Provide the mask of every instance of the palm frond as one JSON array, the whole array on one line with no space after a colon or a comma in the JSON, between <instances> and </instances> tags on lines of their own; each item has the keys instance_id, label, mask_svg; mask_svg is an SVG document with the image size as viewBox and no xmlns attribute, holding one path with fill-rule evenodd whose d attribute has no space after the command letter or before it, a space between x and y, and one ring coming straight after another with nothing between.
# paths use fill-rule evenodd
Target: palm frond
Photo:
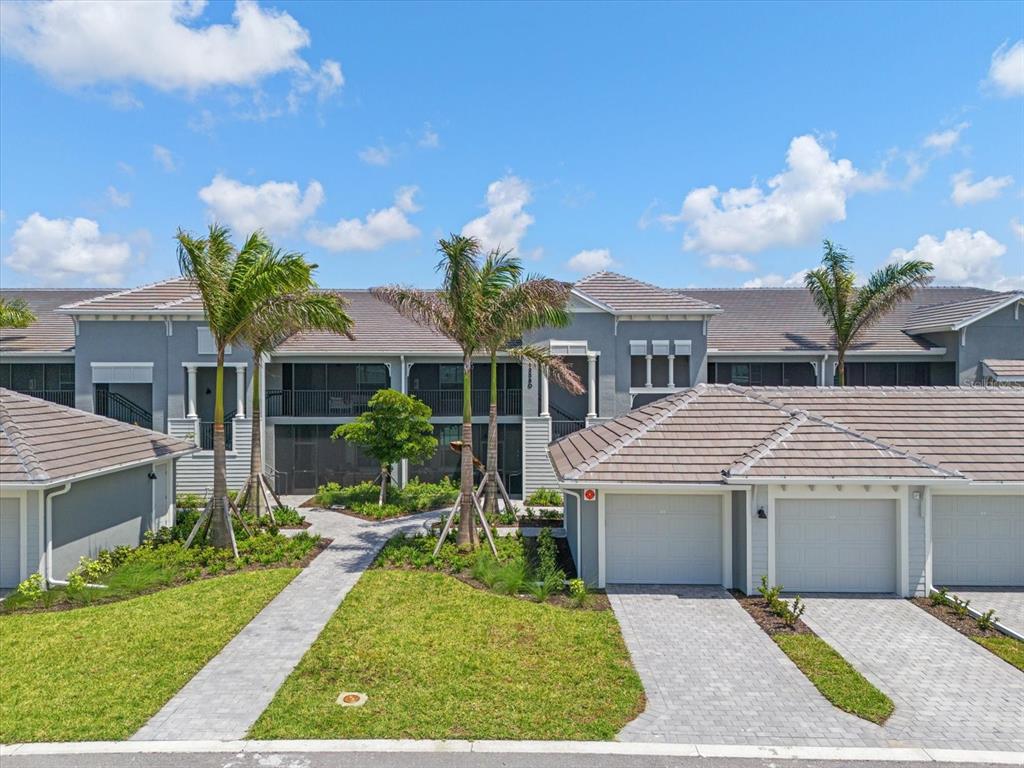
<instances>
[{"instance_id":1,"label":"palm frond","mask_svg":"<svg viewBox=\"0 0 1024 768\"><path fill-rule=\"evenodd\" d=\"M19 329L28 327L37 319L26 300L20 297L11 299L0 297L0 328L12 328Z\"/></svg>"},{"instance_id":2,"label":"palm frond","mask_svg":"<svg viewBox=\"0 0 1024 768\"><path fill-rule=\"evenodd\" d=\"M370 292L374 297L394 308L399 314L418 324L431 329L457 342L458 338L454 314L444 295L439 293L410 287L392 285L372 288Z\"/></svg>"},{"instance_id":3,"label":"palm frond","mask_svg":"<svg viewBox=\"0 0 1024 768\"><path fill-rule=\"evenodd\" d=\"M859 332L875 324L886 314L899 304L910 299L917 288L925 286L931 282L932 263L921 260L911 260L902 263L887 265L871 274L866 285L858 291L851 313L853 319L851 331L854 336Z\"/></svg>"}]
</instances>

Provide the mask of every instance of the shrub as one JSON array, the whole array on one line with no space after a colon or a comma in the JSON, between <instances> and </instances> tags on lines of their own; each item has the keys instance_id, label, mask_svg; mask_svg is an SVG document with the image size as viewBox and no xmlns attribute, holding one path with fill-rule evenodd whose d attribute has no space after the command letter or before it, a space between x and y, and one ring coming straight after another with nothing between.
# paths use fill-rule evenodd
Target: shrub
<instances>
[{"instance_id":1,"label":"shrub","mask_svg":"<svg viewBox=\"0 0 1024 768\"><path fill-rule=\"evenodd\" d=\"M376 501L371 502L357 502L351 505L351 511L364 516L379 520L388 519L405 515L407 511L399 505L392 503L387 503L383 505L379 505Z\"/></svg>"},{"instance_id":2,"label":"shrub","mask_svg":"<svg viewBox=\"0 0 1024 768\"><path fill-rule=\"evenodd\" d=\"M952 599L952 607L955 614L959 617L964 618L969 615L969 610L970 600L963 600L955 596Z\"/></svg>"},{"instance_id":3,"label":"shrub","mask_svg":"<svg viewBox=\"0 0 1024 768\"><path fill-rule=\"evenodd\" d=\"M929 597L931 605L936 607L948 604L949 603L948 588L943 587L936 591L932 591Z\"/></svg>"},{"instance_id":4,"label":"shrub","mask_svg":"<svg viewBox=\"0 0 1024 768\"><path fill-rule=\"evenodd\" d=\"M782 590L781 585L769 586L767 575L762 575L760 585L757 590L767 602L769 610L776 612L778 604L781 602L780 597Z\"/></svg>"},{"instance_id":5,"label":"shrub","mask_svg":"<svg viewBox=\"0 0 1024 768\"><path fill-rule=\"evenodd\" d=\"M575 578L570 580L568 586L570 599L574 607L581 608L586 604L589 596L587 586L584 580L580 578Z\"/></svg>"},{"instance_id":6,"label":"shrub","mask_svg":"<svg viewBox=\"0 0 1024 768\"><path fill-rule=\"evenodd\" d=\"M497 514L496 519L499 524L506 525L515 525L517 522L517 515L516 510L512 507L505 507Z\"/></svg>"},{"instance_id":7,"label":"shrub","mask_svg":"<svg viewBox=\"0 0 1024 768\"><path fill-rule=\"evenodd\" d=\"M176 506L178 510L193 511L199 510L205 505L205 501L200 495L192 493L179 494L176 499Z\"/></svg>"},{"instance_id":8,"label":"shrub","mask_svg":"<svg viewBox=\"0 0 1024 768\"><path fill-rule=\"evenodd\" d=\"M15 593L19 598L29 601L33 601L40 600L43 596L45 591L43 587L43 578L41 573L37 572L30 575L24 580L18 584Z\"/></svg>"},{"instance_id":9,"label":"shrub","mask_svg":"<svg viewBox=\"0 0 1024 768\"><path fill-rule=\"evenodd\" d=\"M560 507L563 503L563 498L561 493L556 490L544 488L539 488L528 497L525 502L526 505L545 506L553 506Z\"/></svg>"},{"instance_id":10,"label":"shrub","mask_svg":"<svg viewBox=\"0 0 1024 768\"><path fill-rule=\"evenodd\" d=\"M536 576L540 579L544 579L549 575L555 573L557 569L557 545L549 527L541 529L537 538L536 551Z\"/></svg>"},{"instance_id":11,"label":"shrub","mask_svg":"<svg viewBox=\"0 0 1024 768\"><path fill-rule=\"evenodd\" d=\"M515 559L498 566L491 575L491 582L487 585L498 594L515 595L523 591L528 579L528 571L525 561L521 559Z\"/></svg>"},{"instance_id":12,"label":"shrub","mask_svg":"<svg viewBox=\"0 0 1024 768\"><path fill-rule=\"evenodd\" d=\"M994 628L995 623L999 621L999 617L995 615L995 609L991 609L977 617L977 624L979 629L983 631L988 631Z\"/></svg>"},{"instance_id":13,"label":"shrub","mask_svg":"<svg viewBox=\"0 0 1024 768\"><path fill-rule=\"evenodd\" d=\"M552 595L561 591L564 585L564 574L560 571L556 571L548 574L538 581L528 581L526 585L526 591L538 602L544 602Z\"/></svg>"},{"instance_id":14,"label":"shrub","mask_svg":"<svg viewBox=\"0 0 1024 768\"><path fill-rule=\"evenodd\" d=\"M781 600L779 601L782 607L780 616L787 627L793 627L802 616L806 609L806 605L798 594L791 605L785 601Z\"/></svg>"},{"instance_id":15,"label":"shrub","mask_svg":"<svg viewBox=\"0 0 1024 768\"><path fill-rule=\"evenodd\" d=\"M85 590L87 585L84 576L78 570L70 572L67 579L66 591L73 596L80 596Z\"/></svg>"},{"instance_id":16,"label":"shrub","mask_svg":"<svg viewBox=\"0 0 1024 768\"><path fill-rule=\"evenodd\" d=\"M303 525L307 519L295 509L289 506L283 506L274 510L274 516L279 526L286 527L297 527Z\"/></svg>"}]
</instances>

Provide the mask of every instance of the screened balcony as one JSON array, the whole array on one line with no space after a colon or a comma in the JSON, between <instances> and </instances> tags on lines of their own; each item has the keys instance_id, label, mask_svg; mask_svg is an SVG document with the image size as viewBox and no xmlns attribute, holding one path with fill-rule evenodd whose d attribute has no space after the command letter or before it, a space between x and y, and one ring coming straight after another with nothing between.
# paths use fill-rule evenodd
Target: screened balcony
<instances>
[{"instance_id":1,"label":"screened balcony","mask_svg":"<svg viewBox=\"0 0 1024 768\"><path fill-rule=\"evenodd\" d=\"M371 397L379 390L390 386L390 377L388 367L382 364L311 364L287 363L282 365L280 388L267 389L266 396L266 417L356 417L366 410Z\"/></svg>"}]
</instances>

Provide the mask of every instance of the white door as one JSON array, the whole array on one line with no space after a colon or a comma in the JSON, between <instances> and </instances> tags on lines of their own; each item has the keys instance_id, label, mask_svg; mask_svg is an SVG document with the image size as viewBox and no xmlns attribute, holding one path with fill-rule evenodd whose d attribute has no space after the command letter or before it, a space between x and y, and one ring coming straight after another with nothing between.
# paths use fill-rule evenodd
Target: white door
<instances>
[{"instance_id":1,"label":"white door","mask_svg":"<svg viewBox=\"0 0 1024 768\"><path fill-rule=\"evenodd\" d=\"M170 462L166 462L154 465L153 470L156 478L153 482L153 529L157 530L162 527L170 527L173 523L173 510L171 506L171 493Z\"/></svg>"},{"instance_id":2,"label":"white door","mask_svg":"<svg viewBox=\"0 0 1024 768\"><path fill-rule=\"evenodd\" d=\"M1009 586L1024 587L1024 496L937 496L933 497L932 527L933 543L933 583L940 585Z\"/></svg>"},{"instance_id":3,"label":"white door","mask_svg":"<svg viewBox=\"0 0 1024 768\"><path fill-rule=\"evenodd\" d=\"M0 588L14 588L21 582L21 549L20 500L15 498L1 498L0 503Z\"/></svg>"},{"instance_id":4,"label":"white door","mask_svg":"<svg viewBox=\"0 0 1024 768\"><path fill-rule=\"evenodd\" d=\"M842 592L891 593L897 591L897 501L891 500L812 499L779 499L775 504L776 526L776 582L789 592Z\"/></svg>"},{"instance_id":5,"label":"white door","mask_svg":"<svg viewBox=\"0 0 1024 768\"><path fill-rule=\"evenodd\" d=\"M722 584L722 500L720 495L690 495L610 494L605 497L606 582L625 584Z\"/></svg>"}]
</instances>

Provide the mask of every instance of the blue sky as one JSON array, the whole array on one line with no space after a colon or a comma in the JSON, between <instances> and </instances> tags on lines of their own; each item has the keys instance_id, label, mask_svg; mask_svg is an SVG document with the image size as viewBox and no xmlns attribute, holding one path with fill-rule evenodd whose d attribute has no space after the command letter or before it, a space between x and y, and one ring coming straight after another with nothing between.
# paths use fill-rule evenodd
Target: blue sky
<instances>
[{"instance_id":1,"label":"blue sky","mask_svg":"<svg viewBox=\"0 0 1024 768\"><path fill-rule=\"evenodd\" d=\"M282 246L308 253L326 286L362 287L389 282L434 285L435 242L444 233L465 231L523 256L531 270L566 279L605 267L668 286L768 285L799 281L800 271L817 262L824 236L846 245L864 274L889 260L917 256L934 261L939 281L1024 289L1024 3L906 4L391 4L178 2L174 3L2 4L0 87L0 281L5 285L134 285L176 274L173 234L181 227L198 232L215 218L242 232L260 225Z\"/></svg>"}]
</instances>

